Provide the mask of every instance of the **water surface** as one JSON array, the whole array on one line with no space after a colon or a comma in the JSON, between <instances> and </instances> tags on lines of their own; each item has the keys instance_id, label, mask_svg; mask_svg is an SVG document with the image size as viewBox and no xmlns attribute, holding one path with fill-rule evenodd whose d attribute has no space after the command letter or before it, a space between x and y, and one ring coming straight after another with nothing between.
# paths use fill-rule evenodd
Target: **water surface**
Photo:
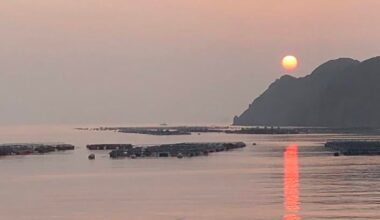
<instances>
[{"instance_id":1,"label":"water surface","mask_svg":"<svg viewBox=\"0 0 380 220\"><path fill-rule=\"evenodd\" d=\"M184 136L153 136L104 132L77 131L70 127L54 126L0 127L0 143L41 142L66 142L77 146L76 151L43 155L17 156L0 158L0 207L1 219L24 220L91 220L122 220L126 219L147 220L155 219L160 220L238 220L283 219L287 220L310 219L380 219L380 157L372 156L344 157L334 157L321 146L328 139L351 138L366 138L347 135L263 135L207 134ZM240 150L219 153L204 157L178 159L174 158L162 159L132 159L110 160L106 152L96 152L96 160L90 161L86 158L90 152L85 148L85 144L98 143L121 143L144 144L187 142L188 141L244 141L248 147Z\"/></svg>"}]
</instances>

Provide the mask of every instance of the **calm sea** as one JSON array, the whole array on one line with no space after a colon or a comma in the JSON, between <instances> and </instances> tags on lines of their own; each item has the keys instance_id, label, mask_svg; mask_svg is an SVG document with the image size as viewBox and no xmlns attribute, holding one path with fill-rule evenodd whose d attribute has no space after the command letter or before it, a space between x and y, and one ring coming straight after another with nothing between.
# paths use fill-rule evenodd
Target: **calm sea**
<instances>
[{"instance_id":1,"label":"calm sea","mask_svg":"<svg viewBox=\"0 0 380 220\"><path fill-rule=\"evenodd\" d=\"M11 127L0 127L0 143L51 142L63 142L76 145L76 151L43 155L16 156L0 158L0 219L9 220L175 220L267 220L282 219L286 220L315 219L380 219L380 157L372 156L344 157L333 157L330 152L326 152L322 145L326 140L345 138L369 138L355 135L262 135L206 134L186 136L171 136L163 137L111 132L79 131L71 127L55 126L15 126ZM96 160L90 162L87 158L90 152L85 148L85 144L98 143L117 143L148 144L204 141L244 141L248 147L240 150L219 153L204 157L178 159L174 158L162 159L129 159L111 160L106 152L96 152Z\"/></svg>"}]
</instances>

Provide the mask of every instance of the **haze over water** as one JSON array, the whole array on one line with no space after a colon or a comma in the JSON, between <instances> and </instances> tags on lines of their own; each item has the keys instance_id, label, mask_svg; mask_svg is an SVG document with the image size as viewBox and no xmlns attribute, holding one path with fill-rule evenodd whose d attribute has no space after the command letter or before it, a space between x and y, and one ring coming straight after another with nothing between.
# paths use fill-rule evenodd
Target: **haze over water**
<instances>
[{"instance_id":1,"label":"haze over water","mask_svg":"<svg viewBox=\"0 0 380 220\"><path fill-rule=\"evenodd\" d=\"M0 85L0 124L19 124L42 123L46 124L89 123L214 123L230 123L234 115L239 114L276 79L285 74L280 64L283 55L291 54L299 58L299 68L291 75L304 76L328 60L345 57L363 60L379 55L380 26L378 25L380 0L289 0L285 1L271 0L260 1L246 0L204 0L200 1L154 0L2 0L0 4Z\"/></svg>"},{"instance_id":2,"label":"haze over water","mask_svg":"<svg viewBox=\"0 0 380 220\"><path fill-rule=\"evenodd\" d=\"M152 219L165 220L207 220L214 219L223 220L282 219L286 220L311 219L379 219L380 188L380 157L334 157L323 149L322 143L328 139L345 138L365 138L361 136L337 135L245 135L208 133L199 135L162 137L110 132L79 131L68 127L25 126L21 127L0 127L0 142L65 142L77 145L76 151L43 155L0 157L0 172L3 176L0 180L0 211L2 219L23 220L49 220L54 219L93 220L122 220L127 219L148 220ZM247 143L247 147L241 150L218 153L207 157L157 159L127 159L111 160L105 152L96 152L96 160L90 161L86 158L90 152L84 147L88 143L130 143L134 144L196 142L200 141L243 141ZM376 139L380 137L370 137Z\"/></svg>"}]
</instances>

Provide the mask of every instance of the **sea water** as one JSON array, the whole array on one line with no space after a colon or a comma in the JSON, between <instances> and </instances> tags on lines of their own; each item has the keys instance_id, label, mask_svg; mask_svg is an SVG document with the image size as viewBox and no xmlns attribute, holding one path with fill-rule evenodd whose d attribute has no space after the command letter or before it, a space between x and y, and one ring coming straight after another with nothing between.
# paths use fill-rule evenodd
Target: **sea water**
<instances>
[{"instance_id":1,"label":"sea water","mask_svg":"<svg viewBox=\"0 0 380 220\"><path fill-rule=\"evenodd\" d=\"M0 158L0 219L11 220L150 220L241 220L281 219L288 220L313 219L380 219L380 156L335 157L323 147L325 141L335 139L380 139L375 136L367 137L359 135L318 134L290 135L244 135L217 133L206 133L181 136L154 136L135 134L128 134L106 131L79 131L70 126L2 126L0 130L0 143L40 143L63 142L76 145L76 150L42 155L10 156ZM152 144L186 142L223 142L226 141L242 141L247 144L247 148L226 152L215 153L208 156L179 159L175 158L153 159L110 159L106 151L95 152L96 160L88 160L87 157L91 152L85 148L86 144L108 143Z\"/></svg>"}]
</instances>

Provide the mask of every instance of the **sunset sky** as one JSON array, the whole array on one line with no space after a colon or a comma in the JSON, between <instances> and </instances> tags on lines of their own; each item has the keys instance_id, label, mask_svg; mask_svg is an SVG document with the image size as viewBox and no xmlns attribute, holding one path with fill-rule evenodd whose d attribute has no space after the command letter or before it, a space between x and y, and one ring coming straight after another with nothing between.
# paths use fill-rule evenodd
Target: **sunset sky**
<instances>
[{"instance_id":1,"label":"sunset sky","mask_svg":"<svg viewBox=\"0 0 380 220\"><path fill-rule=\"evenodd\" d=\"M0 124L46 123L115 123L119 124L134 123L230 123L234 115L239 114L277 78L284 74L281 64L281 58L288 54L296 55L300 65L294 75L298 77L308 74L318 65L330 59L349 57L361 60L380 55L380 1L376 0L275 0L201 0L197 1L163 0L4 0L0 2Z\"/></svg>"}]
</instances>

